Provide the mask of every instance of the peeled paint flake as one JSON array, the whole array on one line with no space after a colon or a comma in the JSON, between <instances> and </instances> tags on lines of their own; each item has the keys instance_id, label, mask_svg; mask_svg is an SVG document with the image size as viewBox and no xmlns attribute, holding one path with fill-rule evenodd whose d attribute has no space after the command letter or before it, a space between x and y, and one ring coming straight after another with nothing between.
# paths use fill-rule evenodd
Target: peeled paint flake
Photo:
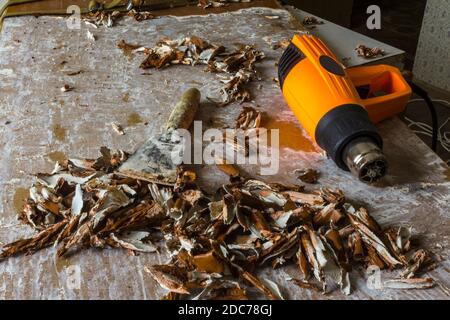
<instances>
[{"instance_id":1,"label":"peeled paint flake","mask_svg":"<svg viewBox=\"0 0 450 320\"><path fill-rule=\"evenodd\" d=\"M334 203L330 203L315 214L313 220L317 225L329 225L331 221L333 223L337 223L342 219L344 215L341 213L339 209L336 209L336 204Z\"/></svg>"},{"instance_id":2,"label":"peeled paint flake","mask_svg":"<svg viewBox=\"0 0 450 320\"><path fill-rule=\"evenodd\" d=\"M137 11L133 9L126 14L129 16L133 18L137 21L141 21L145 20L154 19L156 18L151 12L147 11Z\"/></svg>"},{"instance_id":3,"label":"peeled paint flake","mask_svg":"<svg viewBox=\"0 0 450 320\"><path fill-rule=\"evenodd\" d=\"M68 221L69 220L65 219L41 231L32 238L23 239L4 245L0 254L0 261L5 258L15 255L22 254L30 254L47 247L53 244L61 230L64 228Z\"/></svg>"},{"instance_id":4,"label":"peeled paint flake","mask_svg":"<svg viewBox=\"0 0 450 320\"><path fill-rule=\"evenodd\" d=\"M362 222L372 231L376 234L382 233L381 232L381 228L375 220L369 215L367 210L364 208L359 208L358 210L354 210L354 213L351 213L355 216Z\"/></svg>"},{"instance_id":5,"label":"peeled paint flake","mask_svg":"<svg viewBox=\"0 0 450 320\"><path fill-rule=\"evenodd\" d=\"M280 216L275 220L275 223L281 228L286 228L287 225L290 218L293 213L292 211L287 211L289 212L282 212Z\"/></svg>"},{"instance_id":6,"label":"peeled paint flake","mask_svg":"<svg viewBox=\"0 0 450 320\"><path fill-rule=\"evenodd\" d=\"M111 125L113 129L116 133L120 135L124 135L125 133L122 126L120 124L116 123L111 123Z\"/></svg>"},{"instance_id":7,"label":"peeled paint flake","mask_svg":"<svg viewBox=\"0 0 450 320\"><path fill-rule=\"evenodd\" d=\"M269 204L275 204L282 207L286 204L286 199L283 195L276 192L272 190L270 186L266 184L256 180L248 180L245 184L245 188L254 196L255 196L262 201Z\"/></svg>"},{"instance_id":8,"label":"peeled paint flake","mask_svg":"<svg viewBox=\"0 0 450 320\"><path fill-rule=\"evenodd\" d=\"M80 215L83 208L84 203L83 200L83 195L80 183L76 185L75 194L72 200L71 211L71 215L75 216Z\"/></svg>"},{"instance_id":9,"label":"peeled paint flake","mask_svg":"<svg viewBox=\"0 0 450 320\"><path fill-rule=\"evenodd\" d=\"M285 191L281 193L283 194L282 195L289 197L290 199L296 203L303 204L316 205L320 205L324 204L324 200L323 199L320 195L303 193L295 191Z\"/></svg>"},{"instance_id":10,"label":"peeled paint flake","mask_svg":"<svg viewBox=\"0 0 450 320\"><path fill-rule=\"evenodd\" d=\"M297 175L297 179L302 180L300 181L308 183L312 184L316 183L318 179L318 171L317 171L313 169L304 169L302 170L295 170L294 174L295 173Z\"/></svg>"},{"instance_id":11,"label":"peeled paint flake","mask_svg":"<svg viewBox=\"0 0 450 320\"><path fill-rule=\"evenodd\" d=\"M411 260L412 263L402 272L400 276L403 278L405 278L409 279L414 277L425 265L429 263L431 259L429 256L428 252L422 249L418 249L414 254Z\"/></svg>"},{"instance_id":12,"label":"peeled paint flake","mask_svg":"<svg viewBox=\"0 0 450 320\"><path fill-rule=\"evenodd\" d=\"M200 254L193 257L193 261L192 262L195 266L197 270L197 271L201 272L214 273L221 273L224 271L224 267L222 263L216 258L213 251L204 254Z\"/></svg>"},{"instance_id":13,"label":"peeled paint flake","mask_svg":"<svg viewBox=\"0 0 450 320\"><path fill-rule=\"evenodd\" d=\"M110 234L110 240L111 240L110 244L114 244L116 246L134 251L141 252L156 252L157 248L152 244L148 242L143 241L151 235L149 232L139 231L131 231L121 235L117 235L117 236L113 233Z\"/></svg>"},{"instance_id":14,"label":"peeled paint flake","mask_svg":"<svg viewBox=\"0 0 450 320\"><path fill-rule=\"evenodd\" d=\"M170 291L182 294L189 294L189 291L185 284L187 280L187 276L186 272L175 266L169 265L153 265L155 266L145 267L145 271L149 273L162 287Z\"/></svg>"},{"instance_id":15,"label":"peeled paint flake","mask_svg":"<svg viewBox=\"0 0 450 320\"><path fill-rule=\"evenodd\" d=\"M105 190L101 193L100 202L98 206L94 207L95 213L93 220L93 229L109 214L131 203L134 200L129 198L122 190L118 189L114 189L112 190Z\"/></svg>"},{"instance_id":16,"label":"peeled paint flake","mask_svg":"<svg viewBox=\"0 0 450 320\"><path fill-rule=\"evenodd\" d=\"M301 239L299 242L298 250L296 254L297 260L297 264L301 272L305 278L307 278L309 274L309 271L307 259L304 250L303 246L301 243Z\"/></svg>"},{"instance_id":17,"label":"peeled paint flake","mask_svg":"<svg viewBox=\"0 0 450 320\"><path fill-rule=\"evenodd\" d=\"M328 260L325 255L326 251L324 244L322 242L321 238L317 235L315 231L308 229L308 233L311 241L311 243L314 249L316 259L320 268L322 268L327 264Z\"/></svg>"},{"instance_id":18,"label":"peeled paint flake","mask_svg":"<svg viewBox=\"0 0 450 320\"><path fill-rule=\"evenodd\" d=\"M285 300L284 296L283 295L280 290L279 286L274 282L271 280L267 278L263 278L262 281L265 285L272 293L278 300Z\"/></svg>"},{"instance_id":19,"label":"peeled paint flake","mask_svg":"<svg viewBox=\"0 0 450 320\"><path fill-rule=\"evenodd\" d=\"M306 255L308 259L309 264L311 265L313 269L312 270L315 277L319 282L323 282L323 274L315 255L315 251L310 239L309 235L306 233L302 233L301 236L301 241L302 245L305 250Z\"/></svg>"},{"instance_id":20,"label":"peeled paint flake","mask_svg":"<svg viewBox=\"0 0 450 320\"><path fill-rule=\"evenodd\" d=\"M327 242L326 237L320 235L318 239L321 239L323 244L326 248L324 252L327 262L323 269L325 281L329 279L339 286L341 291L348 296L351 292L351 288L350 284L349 275L342 265L340 265L338 256L331 245ZM328 287L328 281L327 284Z\"/></svg>"},{"instance_id":21,"label":"peeled paint flake","mask_svg":"<svg viewBox=\"0 0 450 320\"><path fill-rule=\"evenodd\" d=\"M409 250L410 245L410 241L412 228L410 226L409 228L403 227L399 227L397 232L396 243L397 246L400 250L402 252Z\"/></svg>"},{"instance_id":22,"label":"peeled paint flake","mask_svg":"<svg viewBox=\"0 0 450 320\"><path fill-rule=\"evenodd\" d=\"M241 275L241 277L247 281L270 299L273 300L278 300L279 298L277 294L276 294L269 288L258 279L257 277L246 271L244 271Z\"/></svg>"},{"instance_id":23,"label":"peeled paint flake","mask_svg":"<svg viewBox=\"0 0 450 320\"><path fill-rule=\"evenodd\" d=\"M373 247L379 254L382 259L387 263L392 266L403 264L392 256L387 249L384 243L366 226L362 222L361 223L357 217L353 217L351 213L348 216L354 228L359 232L361 236L363 241L368 245Z\"/></svg>"},{"instance_id":24,"label":"peeled paint flake","mask_svg":"<svg viewBox=\"0 0 450 320\"><path fill-rule=\"evenodd\" d=\"M355 49L358 55L368 59L377 57L378 56L384 56L385 54L384 50L381 49L376 47L372 48L368 47L364 45L360 44Z\"/></svg>"},{"instance_id":25,"label":"peeled paint flake","mask_svg":"<svg viewBox=\"0 0 450 320\"><path fill-rule=\"evenodd\" d=\"M290 281L291 281L298 286L303 289L308 289L313 290L317 292L320 292L325 294L322 289L322 288L315 284L304 280L294 279L290 279Z\"/></svg>"},{"instance_id":26,"label":"peeled paint flake","mask_svg":"<svg viewBox=\"0 0 450 320\"><path fill-rule=\"evenodd\" d=\"M276 42L276 43L272 45L272 49L275 50L280 49L280 48L284 50L285 49L288 47L291 42L290 39L282 39Z\"/></svg>"},{"instance_id":27,"label":"peeled paint flake","mask_svg":"<svg viewBox=\"0 0 450 320\"><path fill-rule=\"evenodd\" d=\"M47 186L53 189L57 186L61 179L62 180L70 184L79 184L81 185L86 183L97 175L97 173L92 173L94 174L84 177L80 177L74 176L70 174L64 173L57 173L59 174L50 175L42 174L38 174L38 179Z\"/></svg>"},{"instance_id":28,"label":"peeled paint flake","mask_svg":"<svg viewBox=\"0 0 450 320\"><path fill-rule=\"evenodd\" d=\"M82 20L89 24L91 24L97 27L102 26L108 27L109 28L113 26L116 19L117 19L123 15L118 11L114 11L110 12L101 10L98 11L89 13L83 16Z\"/></svg>"},{"instance_id":29,"label":"peeled paint flake","mask_svg":"<svg viewBox=\"0 0 450 320\"><path fill-rule=\"evenodd\" d=\"M258 128L260 127L262 115L260 111L258 111L251 107L243 107L243 109L236 120L236 128L243 129Z\"/></svg>"}]
</instances>

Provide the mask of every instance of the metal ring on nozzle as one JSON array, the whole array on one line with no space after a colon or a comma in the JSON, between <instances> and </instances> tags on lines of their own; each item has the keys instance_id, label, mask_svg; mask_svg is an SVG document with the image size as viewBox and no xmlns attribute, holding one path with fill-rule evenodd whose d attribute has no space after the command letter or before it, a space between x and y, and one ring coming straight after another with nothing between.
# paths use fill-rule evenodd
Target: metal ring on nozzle
<instances>
[{"instance_id":1,"label":"metal ring on nozzle","mask_svg":"<svg viewBox=\"0 0 450 320\"><path fill-rule=\"evenodd\" d=\"M379 147L371 139L363 138L358 138L348 144L343 153L345 163L346 163L350 171L362 181L370 183L377 181L385 175L388 167L387 160Z\"/></svg>"}]
</instances>

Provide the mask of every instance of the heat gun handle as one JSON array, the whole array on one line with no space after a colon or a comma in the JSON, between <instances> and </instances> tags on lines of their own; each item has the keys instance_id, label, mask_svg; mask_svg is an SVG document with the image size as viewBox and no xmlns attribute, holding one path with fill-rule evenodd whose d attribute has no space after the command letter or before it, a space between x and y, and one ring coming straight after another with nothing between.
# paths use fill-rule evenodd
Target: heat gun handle
<instances>
[{"instance_id":1,"label":"heat gun handle","mask_svg":"<svg viewBox=\"0 0 450 320\"><path fill-rule=\"evenodd\" d=\"M378 65L374 66L365 66L349 68L345 71L356 88L360 96L360 102L367 111L371 120L376 123L404 111L405 107L411 96L411 89L406 81L398 69L392 66L384 65Z\"/></svg>"}]
</instances>

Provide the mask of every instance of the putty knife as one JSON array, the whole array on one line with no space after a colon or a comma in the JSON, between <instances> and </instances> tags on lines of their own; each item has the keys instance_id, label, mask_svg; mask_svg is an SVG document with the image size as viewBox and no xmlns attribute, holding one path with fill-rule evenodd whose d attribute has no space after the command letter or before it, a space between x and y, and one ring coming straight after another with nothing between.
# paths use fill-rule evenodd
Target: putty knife
<instances>
[{"instance_id":1,"label":"putty knife","mask_svg":"<svg viewBox=\"0 0 450 320\"><path fill-rule=\"evenodd\" d=\"M200 92L195 88L191 88L184 92L181 98L175 106L165 126L165 132L157 134L151 137L132 155L120 166L118 171L122 174L129 177L150 181L160 184L171 185L175 184L177 176L177 167L182 161L182 154L178 151L181 150L185 140L178 133L176 129L189 129L199 105L200 99Z\"/></svg>"}]
</instances>

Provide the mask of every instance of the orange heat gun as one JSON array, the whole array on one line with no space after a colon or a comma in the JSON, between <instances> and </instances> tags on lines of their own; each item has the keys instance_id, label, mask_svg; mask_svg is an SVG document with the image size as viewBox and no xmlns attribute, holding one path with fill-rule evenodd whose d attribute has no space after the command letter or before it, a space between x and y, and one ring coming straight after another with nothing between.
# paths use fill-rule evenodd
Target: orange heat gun
<instances>
[{"instance_id":1,"label":"orange heat gun","mask_svg":"<svg viewBox=\"0 0 450 320\"><path fill-rule=\"evenodd\" d=\"M411 95L411 89L397 68L387 65L363 66L346 69L320 39L311 35L295 35L279 61L278 68L279 81L285 100L307 132L340 168L351 172L366 182L373 182L385 175L387 168L386 158L382 152L382 138L373 124L403 111Z\"/></svg>"}]
</instances>

